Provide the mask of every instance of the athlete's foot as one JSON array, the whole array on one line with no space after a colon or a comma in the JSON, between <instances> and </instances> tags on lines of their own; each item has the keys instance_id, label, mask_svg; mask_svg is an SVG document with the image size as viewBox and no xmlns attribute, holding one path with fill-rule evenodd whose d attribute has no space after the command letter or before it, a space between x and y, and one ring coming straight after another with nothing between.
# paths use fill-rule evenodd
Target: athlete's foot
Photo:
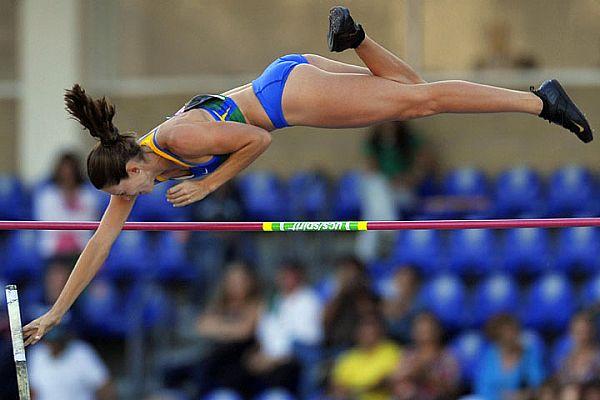
<instances>
[{"instance_id":1,"label":"athlete's foot","mask_svg":"<svg viewBox=\"0 0 600 400\"><path fill-rule=\"evenodd\" d=\"M365 33L361 25L354 22L353 18L350 15L348 8L340 6L335 6L330 11L329 20L328 43L330 51L341 52L349 48L356 48L361 44L365 37Z\"/></svg>"},{"instance_id":2,"label":"athlete's foot","mask_svg":"<svg viewBox=\"0 0 600 400\"><path fill-rule=\"evenodd\" d=\"M554 79L545 81L536 91L533 87L529 89L543 101L543 107L542 112L538 116L553 123L558 124L576 134L580 140L587 143L593 140L593 133L584 115L566 93L557 80Z\"/></svg>"}]
</instances>

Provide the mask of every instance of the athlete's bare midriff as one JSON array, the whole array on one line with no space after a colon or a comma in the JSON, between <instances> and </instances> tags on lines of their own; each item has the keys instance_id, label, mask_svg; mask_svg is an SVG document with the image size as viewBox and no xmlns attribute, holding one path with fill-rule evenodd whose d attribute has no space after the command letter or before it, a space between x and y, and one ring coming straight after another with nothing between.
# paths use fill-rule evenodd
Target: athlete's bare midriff
<instances>
[{"instance_id":1,"label":"athlete's bare midriff","mask_svg":"<svg viewBox=\"0 0 600 400\"><path fill-rule=\"evenodd\" d=\"M236 104L237 104L245 118L247 123L256 126L260 127L271 132L274 128L269 118L255 94L251 83L248 84L235 88L223 93L222 95L232 98Z\"/></svg>"},{"instance_id":2,"label":"athlete's bare midriff","mask_svg":"<svg viewBox=\"0 0 600 400\"><path fill-rule=\"evenodd\" d=\"M231 98L238 106L247 123L251 125L257 126L269 131L274 130L274 127L255 94L252 88L251 83L235 88L221 94ZM160 125L161 128L175 125L179 122L183 121L196 123L210 122L215 120L208 111L199 108L193 109L171 118Z\"/></svg>"}]
</instances>

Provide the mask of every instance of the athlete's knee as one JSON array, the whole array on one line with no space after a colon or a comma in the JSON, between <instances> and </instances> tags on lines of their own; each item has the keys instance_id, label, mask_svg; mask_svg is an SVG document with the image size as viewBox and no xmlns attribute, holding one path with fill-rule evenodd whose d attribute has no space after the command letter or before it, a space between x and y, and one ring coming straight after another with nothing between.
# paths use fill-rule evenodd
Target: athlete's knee
<instances>
[{"instance_id":1,"label":"athlete's knee","mask_svg":"<svg viewBox=\"0 0 600 400\"><path fill-rule=\"evenodd\" d=\"M437 101L434 88L427 84L419 84L408 86L409 94L403 100L408 104L404 104L404 111L401 117L404 119L411 119L429 116L439 113L439 105Z\"/></svg>"}]
</instances>

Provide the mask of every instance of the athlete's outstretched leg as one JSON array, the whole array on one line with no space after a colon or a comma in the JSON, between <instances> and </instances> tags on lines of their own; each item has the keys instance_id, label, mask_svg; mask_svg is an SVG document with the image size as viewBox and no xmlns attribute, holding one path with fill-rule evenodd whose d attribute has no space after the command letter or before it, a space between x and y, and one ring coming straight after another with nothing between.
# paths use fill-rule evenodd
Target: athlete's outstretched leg
<instances>
[{"instance_id":1,"label":"athlete's outstretched leg","mask_svg":"<svg viewBox=\"0 0 600 400\"><path fill-rule=\"evenodd\" d=\"M447 112L456 113L513 112L539 114L542 108L542 101L532 93L511 90L461 81L447 81L423 84L405 85L376 76L330 73L306 64L295 67L287 81L283 98L283 107L286 118L291 125L308 125L326 127L341 127L364 126L391 120L408 120Z\"/></svg>"},{"instance_id":2,"label":"athlete's outstretched leg","mask_svg":"<svg viewBox=\"0 0 600 400\"><path fill-rule=\"evenodd\" d=\"M532 110L539 110L538 116L549 121L560 125L574 133L584 142L593 140L593 133L585 117L556 80L548 80L537 90L531 89L532 93L515 91L458 81L437 82L427 87L427 91L441 96L430 102L436 107L426 107L428 111L407 114L411 115L424 116L442 112L500 112L511 111L533 113ZM338 6L331 9L329 19L328 43L331 51L342 51L353 47L374 75L402 83L425 83L422 79L410 66L366 36L362 26L354 22L347 8Z\"/></svg>"},{"instance_id":3,"label":"athlete's outstretched leg","mask_svg":"<svg viewBox=\"0 0 600 400\"><path fill-rule=\"evenodd\" d=\"M328 38L329 48L332 51L340 52L350 48L354 48L357 54L372 73L373 75L392 80L400 83L409 84L425 83L425 81L414 71L412 67L366 35L361 25L355 23L350 14L348 9L344 7L338 6L330 9ZM348 72L346 71L329 71L332 72Z\"/></svg>"},{"instance_id":4,"label":"athlete's outstretched leg","mask_svg":"<svg viewBox=\"0 0 600 400\"><path fill-rule=\"evenodd\" d=\"M303 64L294 68L289 77L284 91L282 103L286 120L292 125L302 125L322 127L354 127L365 126L391 120L406 120L429 116L441 113L473 113L516 112L550 116L563 126L577 134L584 141L591 141L591 129L580 112L581 116L571 113L571 109L565 107L576 107L567 96L557 92L553 81L544 84L537 93L512 90L462 81L447 81L410 85L405 85L375 76L357 74L329 73L311 65ZM573 121L580 124L571 126ZM589 140L584 136L589 132Z\"/></svg>"}]
</instances>

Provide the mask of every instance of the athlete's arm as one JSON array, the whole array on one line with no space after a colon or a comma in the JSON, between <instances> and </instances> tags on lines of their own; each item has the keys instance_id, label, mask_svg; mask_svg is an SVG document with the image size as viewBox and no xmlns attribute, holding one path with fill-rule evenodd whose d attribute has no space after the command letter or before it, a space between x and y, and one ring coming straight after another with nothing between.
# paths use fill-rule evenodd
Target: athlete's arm
<instances>
[{"instance_id":1,"label":"athlete's arm","mask_svg":"<svg viewBox=\"0 0 600 400\"><path fill-rule=\"evenodd\" d=\"M179 128L177 135L167 135L167 145L175 153L185 158L191 159L207 155L230 154L229 158L218 168L204 179L195 181L187 181L175 186L168 191L167 198L175 206L183 206L202 199L239 173L248 166L270 146L271 136L269 132L256 126L233 122L211 122L204 124L192 124Z\"/></svg>"},{"instance_id":2,"label":"athlete's arm","mask_svg":"<svg viewBox=\"0 0 600 400\"><path fill-rule=\"evenodd\" d=\"M33 344L40 340L45 333L60 322L63 316L96 274L108 255L112 245L118 236L135 202L135 197L112 195L109 205L102 218L98 228L83 250L68 280L55 303L47 313L25 326L23 330L26 345Z\"/></svg>"}]
</instances>

